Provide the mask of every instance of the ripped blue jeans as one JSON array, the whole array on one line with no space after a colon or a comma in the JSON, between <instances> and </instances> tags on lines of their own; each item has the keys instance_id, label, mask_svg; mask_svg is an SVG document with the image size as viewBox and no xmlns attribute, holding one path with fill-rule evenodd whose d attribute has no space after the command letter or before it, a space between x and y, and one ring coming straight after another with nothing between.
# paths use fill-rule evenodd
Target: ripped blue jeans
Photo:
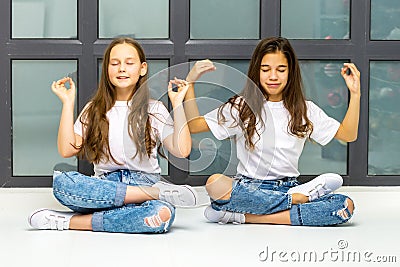
<instances>
[{"instance_id":1,"label":"ripped blue jeans","mask_svg":"<svg viewBox=\"0 0 400 267\"><path fill-rule=\"evenodd\" d=\"M304 204L292 204L292 196L286 193L290 188L299 185L297 178L288 178L277 180L262 180L254 179L243 176L237 176L234 179L230 200L216 200L212 201L212 207L216 210L224 210L242 213L257 214L271 214L286 210L290 210L290 219L292 225L316 226L324 226L341 224L347 222L352 216L347 206L347 196L339 194L329 194Z\"/></svg>"},{"instance_id":2,"label":"ripped blue jeans","mask_svg":"<svg viewBox=\"0 0 400 267\"><path fill-rule=\"evenodd\" d=\"M85 214L93 214L92 219L92 229L95 231L129 233L163 233L168 231L175 218L175 208L169 203L158 200L152 200L137 204L124 204L127 186L151 186L155 183L160 180L161 176L157 174L150 174L142 172L126 170L119 170L104 175L98 178L87 176L75 171L65 172L61 172L55 171L53 177L53 194L58 201L65 206L78 213ZM157 214L163 207L167 207L171 213L171 219L157 227L151 227L145 222L145 218L151 217Z\"/></svg>"}]
</instances>

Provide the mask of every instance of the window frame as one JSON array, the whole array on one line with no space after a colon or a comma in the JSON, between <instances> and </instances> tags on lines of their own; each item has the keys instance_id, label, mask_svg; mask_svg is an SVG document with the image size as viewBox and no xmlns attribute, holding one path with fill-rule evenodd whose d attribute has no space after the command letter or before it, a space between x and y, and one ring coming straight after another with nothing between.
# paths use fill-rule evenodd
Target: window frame
<instances>
[{"instance_id":1,"label":"window frame","mask_svg":"<svg viewBox=\"0 0 400 267\"><path fill-rule=\"evenodd\" d=\"M12 176L12 126L11 72L11 61L15 59L73 59L78 61L78 77L86 77L78 80L80 90L77 101L79 111L81 110L97 86L97 64L110 40L98 38L98 0L78 1L78 39L11 39L11 1L1 0L0 16L3 20L0 26L0 77L1 84L0 99L6 104L0 105L0 119L3 126L0 130L1 147L0 152L0 184L4 187L52 187L52 176ZM290 40L300 60L343 60L356 63L362 74L361 81L362 97L358 141L348 144L348 171L344 178L344 185L376 186L380 185L400 185L400 175L368 175L368 155L369 69L370 61L381 60L400 60L400 54L398 47L400 41L370 40L371 1L351 1L350 18L350 40ZM169 39L137 39L143 46L149 59L167 60L173 65L206 58L215 59L242 59L249 60L252 52L259 40L189 40L190 0L170 0L170 20ZM279 0L260 0L260 39L269 36L280 35L281 5ZM170 164L167 179L178 184L188 183L194 185L204 185L208 176L192 176ZM92 172L91 165L79 159L78 171L89 174ZM301 181L311 180L311 176L300 176ZM181 163L186 167L189 161L182 159Z\"/></svg>"}]
</instances>

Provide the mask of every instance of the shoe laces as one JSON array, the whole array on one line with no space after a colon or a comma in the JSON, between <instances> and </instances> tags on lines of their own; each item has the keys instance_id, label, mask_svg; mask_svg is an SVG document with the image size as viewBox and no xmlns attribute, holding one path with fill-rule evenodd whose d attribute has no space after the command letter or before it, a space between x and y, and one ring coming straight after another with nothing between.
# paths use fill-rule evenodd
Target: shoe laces
<instances>
[{"instance_id":1,"label":"shoe laces","mask_svg":"<svg viewBox=\"0 0 400 267\"><path fill-rule=\"evenodd\" d=\"M174 205L178 205L182 203L182 202L179 196L181 194L177 191L173 190L172 191L168 191L164 192L163 196L165 200L166 201Z\"/></svg>"},{"instance_id":2,"label":"shoe laces","mask_svg":"<svg viewBox=\"0 0 400 267\"><path fill-rule=\"evenodd\" d=\"M69 221L65 216L61 215L50 214L45 217L48 219L50 227L50 229L55 230L59 230L59 231L63 230L67 230L69 228L68 225L68 221Z\"/></svg>"},{"instance_id":3,"label":"shoe laces","mask_svg":"<svg viewBox=\"0 0 400 267\"><path fill-rule=\"evenodd\" d=\"M317 184L316 186L309 191L309 196L310 200L313 200L318 198L326 194L327 190L328 191L330 190L324 186L326 185L322 184Z\"/></svg>"}]
</instances>

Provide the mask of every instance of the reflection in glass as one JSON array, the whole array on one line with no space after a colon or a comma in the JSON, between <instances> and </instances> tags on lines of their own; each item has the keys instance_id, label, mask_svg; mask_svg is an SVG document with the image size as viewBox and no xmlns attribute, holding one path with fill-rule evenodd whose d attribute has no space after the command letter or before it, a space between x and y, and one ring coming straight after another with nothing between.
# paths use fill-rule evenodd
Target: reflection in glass
<instances>
[{"instance_id":1,"label":"reflection in glass","mask_svg":"<svg viewBox=\"0 0 400 267\"><path fill-rule=\"evenodd\" d=\"M370 63L370 78L369 109L368 170L369 175L400 175L400 163L399 159L400 155L400 108L399 104L400 100L400 61L383 61L379 62L375 61Z\"/></svg>"},{"instance_id":2,"label":"reflection in glass","mask_svg":"<svg viewBox=\"0 0 400 267\"><path fill-rule=\"evenodd\" d=\"M190 39L258 39L259 37L260 0L228 0L190 0Z\"/></svg>"},{"instance_id":3,"label":"reflection in glass","mask_svg":"<svg viewBox=\"0 0 400 267\"><path fill-rule=\"evenodd\" d=\"M114 38L120 36L126 36L134 38L160 38L165 39L169 37L169 0L149 0L143 1L121 0L99 0L99 38Z\"/></svg>"},{"instance_id":4,"label":"reflection in glass","mask_svg":"<svg viewBox=\"0 0 400 267\"><path fill-rule=\"evenodd\" d=\"M371 40L400 40L400 1L396 0L371 0Z\"/></svg>"},{"instance_id":5,"label":"reflection in glass","mask_svg":"<svg viewBox=\"0 0 400 267\"><path fill-rule=\"evenodd\" d=\"M12 38L77 38L77 0L12 0Z\"/></svg>"},{"instance_id":6,"label":"reflection in glass","mask_svg":"<svg viewBox=\"0 0 400 267\"><path fill-rule=\"evenodd\" d=\"M347 110L348 100L348 89L340 73L340 70L344 62L332 61L301 61L301 69L306 99L312 101L324 110L327 115L334 118L340 122L342 121ZM314 175L326 172L333 172L341 174L346 174L347 170L347 144L334 139L324 147L312 142L307 142L299 162L299 169L301 174L306 175Z\"/></svg>"},{"instance_id":7,"label":"reflection in glass","mask_svg":"<svg viewBox=\"0 0 400 267\"><path fill-rule=\"evenodd\" d=\"M196 101L199 107L199 113L203 115L224 103L232 96L238 93L243 89L247 75L248 61L242 60L214 60L217 70L216 71L204 74L195 85L196 89ZM236 174L237 161L236 154L236 147L233 140L218 140L209 132L192 135L193 144L190 156L190 175L210 175L216 173L222 173L226 175L232 175Z\"/></svg>"},{"instance_id":8,"label":"reflection in glass","mask_svg":"<svg viewBox=\"0 0 400 267\"><path fill-rule=\"evenodd\" d=\"M281 0L281 35L287 38L294 39L349 39L350 11L350 0L304 0L300 1L296 0Z\"/></svg>"},{"instance_id":9,"label":"reflection in glass","mask_svg":"<svg viewBox=\"0 0 400 267\"><path fill-rule=\"evenodd\" d=\"M76 82L76 74L77 64L75 60L13 60L12 65L12 121L13 137L12 141L13 167L13 175L16 176L24 175L29 176L52 175L53 168L57 165L63 169L72 169L76 170L77 162L76 157L65 159L59 156L57 148L57 136L62 104L56 95L52 93L50 87L52 82L68 75L72 77Z\"/></svg>"}]
</instances>

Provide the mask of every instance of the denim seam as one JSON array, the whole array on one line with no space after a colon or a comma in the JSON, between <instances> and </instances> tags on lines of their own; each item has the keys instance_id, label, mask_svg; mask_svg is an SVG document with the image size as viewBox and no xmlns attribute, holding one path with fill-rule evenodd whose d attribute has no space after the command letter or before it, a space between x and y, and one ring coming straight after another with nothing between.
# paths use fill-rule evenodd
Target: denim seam
<instances>
[{"instance_id":1,"label":"denim seam","mask_svg":"<svg viewBox=\"0 0 400 267\"><path fill-rule=\"evenodd\" d=\"M290 210L290 216L291 224L294 225L303 225L302 216L301 218L301 213L299 205L293 205L291 209Z\"/></svg>"},{"instance_id":2,"label":"denim seam","mask_svg":"<svg viewBox=\"0 0 400 267\"><path fill-rule=\"evenodd\" d=\"M118 206L118 207L123 205L126 194L127 189L127 185L123 183L117 183L116 186L115 202L115 205Z\"/></svg>"},{"instance_id":3,"label":"denim seam","mask_svg":"<svg viewBox=\"0 0 400 267\"><path fill-rule=\"evenodd\" d=\"M290 194L288 194L288 209L292 209L291 208L293 204L292 205L293 200L292 199L292 195Z\"/></svg>"},{"instance_id":4,"label":"denim seam","mask_svg":"<svg viewBox=\"0 0 400 267\"><path fill-rule=\"evenodd\" d=\"M96 232L96 231L99 232L104 231L103 218L103 212L94 212L92 216L92 230Z\"/></svg>"},{"instance_id":5,"label":"denim seam","mask_svg":"<svg viewBox=\"0 0 400 267\"><path fill-rule=\"evenodd\" d=\"M97 203L108 204L113 204L113 202L108 200L100 200L85 198L82 197L77 195L66 193L65 191L56 189L53 189L53 191L66 197L84 201L87 202Z\"/></svg>"}]
</instances>

